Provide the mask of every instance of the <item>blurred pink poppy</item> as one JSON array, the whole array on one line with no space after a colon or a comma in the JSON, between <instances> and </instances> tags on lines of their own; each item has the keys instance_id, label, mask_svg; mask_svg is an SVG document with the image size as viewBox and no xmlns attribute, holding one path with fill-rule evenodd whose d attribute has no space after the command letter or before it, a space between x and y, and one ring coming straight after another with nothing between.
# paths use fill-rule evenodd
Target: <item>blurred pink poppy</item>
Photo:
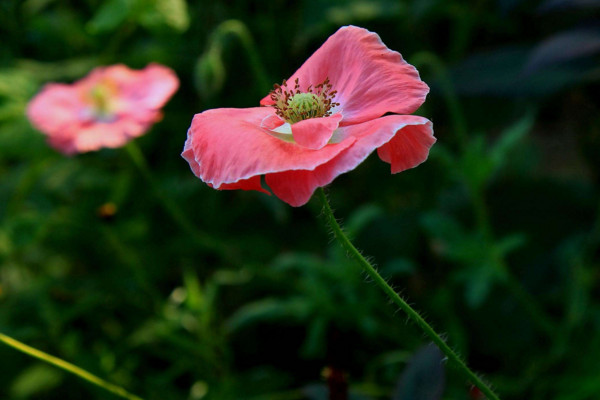
<instances>
[{"instance_id":1,"label":"blurred pink poppy","mask_svg":"<svg viewBox=\"0 0 600 400\"><path fill-rule=\"evenodd\" d=\"M275 85L274 90L260 102L263 107L240 109L229 108L208 110L194 116L182 155L189 163L194 174L215 189L231 189L254 190L269 193L261 186L261 175L265 175L265 182L276 196L293 206L300 206L306 203L317 188L329 184L337 176L353 169L376 149L380 158L391 165L391 172L396 173L416 166L426 160L430 148L434 143L432 123L423 117L408 115L421 106L429 90L414 67L404 61L400 54L387 48L376 34L359 27L347 26L340 29L333 35L282 85Z\"/></svg>"},{"instance_id":2,"label":"blurred pink poppy","mask_svg":"<svg viewBox=\"0 0 600 400\"><path fill-rule=\"evenodd\" d=\"M141 70L133 70L123 65L118 65L96 68L82 79L72 84L51 83L46 85L30 102L27 109L27 115L34 127L46 134L50 145L59 151L68 155L96 150L106 147L113 148L122 146L130 140L143 134L155 123L162 118L161 109L178 88L179 80L172 70L162 65L152 64Z\"/></svg>"}]
</instances>

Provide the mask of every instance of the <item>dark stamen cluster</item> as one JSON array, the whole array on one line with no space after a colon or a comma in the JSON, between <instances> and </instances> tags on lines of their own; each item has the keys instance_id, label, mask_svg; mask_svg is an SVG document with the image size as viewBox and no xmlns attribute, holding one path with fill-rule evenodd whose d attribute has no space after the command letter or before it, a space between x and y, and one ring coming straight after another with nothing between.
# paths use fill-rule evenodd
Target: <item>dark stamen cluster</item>
<instances>
[{"instance_id":1,"label":"dark stamen cluster","mask_svg":"<svg viewBox=\"0 0 600 400\"><path fill-rule=\"evenodd\" d=\"M330 109L340 104L332 101L338 92L331 89L333 88L328 78L323 82L313 87L312 85L308 87L306 92L300 91L299 79L297 78L293 89L288 89L286 80L280 85L276 84L270 94L270 98L275 102L276 114L291 123L293 123L310 118L323 117L331 115Z\"/></svg>"}]
</instances>

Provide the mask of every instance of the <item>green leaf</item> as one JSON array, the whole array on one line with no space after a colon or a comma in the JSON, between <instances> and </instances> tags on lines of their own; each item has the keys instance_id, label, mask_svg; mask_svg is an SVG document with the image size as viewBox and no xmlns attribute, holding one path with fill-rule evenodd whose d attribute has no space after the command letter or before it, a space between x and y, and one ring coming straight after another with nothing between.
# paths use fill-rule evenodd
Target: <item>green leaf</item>
<instances>
[{"instance_id":1,"label":"green leaf","mask_svg":"<svg viewBox=\"0 0 600 400\"><path fill-rule=\"evenodd\" d=\"M205 301L203 292L201 284L195 272L188 268L184 270L183 280L186 293L186 304L189 308L189 309L198 311L204 309L205 305Z\"/></svg>"},{"instance_id":2,"label":"green leaf","mask_svg":"<svg viewBox=\"0 0 600 400\"><path fill-rule=\"evenodd\" d=\"M462 226L451 216L438 212L431 212L424 215L421 219L421 223L430 234L432 236L443 240L446 242L453 242L459 240L465 236L465 232Z\"/></svg>"},{"instance_id":3,"label":"green leaf","mask_svg":"<svg viewBox=\"0 0 600 400\"><path fill-rule=\"evenodd\" d=\"M358 208L349 216L347 220L344 224L344 228L348 235L352 237L356 235L365 228L364 227L375 219L383 214L383 210L379 206L372 204L368 204Z\"/></svg>"},{"instance_id":4,"label":"green leaf","mask_svg":"<svg viewBox=\"0 0 600 400\"><path fill-rule=\"evenodd\" d=\"M131 14L133 7L133 0L107 0L102 5L92 19L87 23L87 30L92 34L98 34L113 31L123 23Z\"/></svg>"},{"instance_id":5,"label":"green leaf","mask_svg":"<svg viewBox=\"0 0 600 400\"><path fill-rule=\"evenodd\" d=\"M28 99L35 90L37 85L31 75L19 69L2 69L0 72L0 96L4 96L9 97L13 100L20 99L18 100Z\"/></svg>"},{"instance_id":6,"label":"green leaf","mask_svg":"<svg viewBox=\"0 0 600 400\"><path fill-rule=\"evenodd\" d=\"M166 26L180 32L187 30L190 22L187 3L185 0L150 0L140 3L140 12L137 19L140 24L150 28L158 28Z\"/></svg>"},{"instance_id":7,"label":"green leaf","mask_svg":"<svg viewBox=\"0 0 600 400\"><path fill-rule=\"evenodd\" d=\"M325 353L325 345L327 337L328 325L329 322L327 318L319 317L312 320L309 325L307 331L307 337L301 350L301 354L308 358L324 357Z\"/></svg>"},{"instance_id":8,"label":"green leaf","mask_svg":"<svg viewBox=\"0 0 600 400\"><path fill-rule=\"evenodd\" d=\"M461 272L459 276L465 280L465 298L468 305L472 308L477 308L483 304L489 293L497 276L495 268L489 263L483 263L477 266Z\"/></svg>"},{"instance_id":9,"label":"green leaf","mask_svg":"<svg viewBox=\"0 0 600 400\"><path fill-rule=\"evenodd\" d=\"M37 88L37 84L33 76L26 72L15 68L9 68L0 70L0 121L4 121L15 118L22 117L25 115L25 111L28 100L33 96Z\"/></svg>"},{"instance_id":10,"label":"green leaf","mask_svg":"<svg viewBox=\"0 0 600 400\"><path fill-rule=\"evenodd\" d=\"M325 11L325 18L330 22L339 25L343 25L358 20L370 20L378 18L394 16L398 17L406 12L406 7L403 3L384 1L355 1L331 7Z\"/></svg>"},{"instance_id":11,"label":"green leaf","mask_svg":"<svg viewBox=\"0 0 600 400\"><path fill-rule=\"evenodd\" d=\"M41 392L47 391L59 385L62 380L62 375L60 371L53 367L43 364L36 364L22 371L12 384L10 391L13 398L27 398Z\"/></svg>"},{"instance_id":12,"label":"green leaf","mask_svg":"<svg viewBox=\"0 0 600 400\"><path fill-rule=\"evenodd\" d=\"M163 16L164 22L166 25L178 31L182 32L188 29L190 23L187 4L186 0L156 0L156 11Z\"/></svg>"},{"instance_id":13,"label":"green leaf","mask_svg":"<svg viewBox=\"0 0 600 400\"><path fill-rule=\"evenodd\" d=\"M521 247L526 243L527 239L525 235L520 233L515 233L517 234L512 234L497 241L495 245L496 250L500 256L504 256Z\"/></svg>"},{"instance_id":14,"label":"green leaf","mask_svg":"<svg viewBox=\"0 0 600 400\"><path fill-rule=\"evenodd\" d=\"M487 153L485 138L483 135L477 135L469 141L460 162L462 172L470 187L471 187L475 190L482 188L489 179L493 171L493 165L491 160Z\"/></svg>"},{"instance_id":15,"label":"green leaf","mask_svg":"<svg viewBox=\"0 0 600 400\"><path fill-rule=\"evenodd\" d=\"M487 258L487 250L481 244L481 238L479 234L466 232L462 226L454 218L441 213L433 212L425 215L422 219L422 223L433 239L433 249L450 260L468 265L478 264L482 259Z\"/></svg>"},{"instance_id":16,"label":"green leaf","mask_svg":"<svg viewBox=\"0 0 600 400\"><path fill-rule=\"evenodd\" d=\"M500 136L489 152L489 156L493 166L494 171L497 171L509 162L510 153L520 144L523 139L531 130L535 121L535 117L533 113L530 112L502 132Z\"/></svg>"},{"instance_id":17,"label":"green leaf","mask_svg":"<svg viewBox=\"0 0 600 400\"><path fill-rule=\"evenodd\" d=\"M226 326L227 330L231 332L239 330L244 327L260 321L283 319L301 320L308 314L310 307L310 303L304 298L297 297L285 300L273 298L264 299L251 303L247 304L240 309L227 321Z\"/></svg>"},{"instance_id":18,"label":"green leaf","mask_svg":"<svg viewBox=\"0 0 600 400\"><path fill-rule=\"evenodd\" d=\"M429 158L432 160L436 160L442 164L445 169L449 170L453 170L456 162L456 158L454 154L442 143L438 143L433 147L432 147L429 154Z\"/></svg>"}]
</instances>

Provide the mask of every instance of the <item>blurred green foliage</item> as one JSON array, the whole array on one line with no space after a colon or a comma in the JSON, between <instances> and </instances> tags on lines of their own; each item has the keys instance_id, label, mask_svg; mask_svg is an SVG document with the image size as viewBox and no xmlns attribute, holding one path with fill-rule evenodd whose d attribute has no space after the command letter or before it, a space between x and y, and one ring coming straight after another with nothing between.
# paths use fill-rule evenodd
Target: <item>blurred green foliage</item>
<instances>
[{"instance_id":1,"label":"blurred green foliage","mask_svg":"<svg viewBox=\"0 0 600 400\"><path fill-rule=\"evenodd\" d=\"M326 366L346 373L352 399L423 398L419 378L430 376L431 399L470 399L470 386L452 367L439 372L434 354L417 351L426 341L371 285L328 235L315 201L297 210L260 193L213 191L196 179L179 156L193 115L211 107L254 107L273 85L288 77L340 25L355 24L379 33L385 43L416 65L433 90L418 114L432 119L438 141L425 165L392 177L388 166L373 156L354 171L336 179L329 189L331 201L360 249L375 261L383 275L442 332L473 368L494 384L503 399L595 399L600 391L600 302L598 286L600 131L598 92L598 1L337 0L261 1L109 0L105 1L3 0L0 8L0 330L35 347L65 359L148 399L245 399L327 399ZM148 163L154 185L149 184L125 149L107 150L66 158L50 148L24 117L26 103L46 82L78 80L96 65L123 63L138 68L157 61L176 70L182 87L165 108L163 120L137 142ZM0 345L0 399L109 399L108 393ZM166 197L186 221L177 223L161 199Z\"/></svg>"}]
</instances>

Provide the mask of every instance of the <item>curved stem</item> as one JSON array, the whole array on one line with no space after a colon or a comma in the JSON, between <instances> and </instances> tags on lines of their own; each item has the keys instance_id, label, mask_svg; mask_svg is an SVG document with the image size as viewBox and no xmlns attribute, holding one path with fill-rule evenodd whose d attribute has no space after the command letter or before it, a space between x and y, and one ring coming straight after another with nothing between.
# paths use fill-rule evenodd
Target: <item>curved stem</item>
<instances>
[{"instance_id":1,"label":"curved stem","mask_svg":"<svg viewBox=\"0 0 600 400\"><path fill-rule=\"evenodd\" d=\"M439 348L447 357L450 361L454 363L475 386L479 388L484 395L490 400L499 400L499 398L487 384L472 371L468 367L464 361L458 356L423 318L420 314L411 307L382 277L376 270L361 254L346 236L334 215L323 189L319 188L317 191L318 196L323 206L323 212L337 239L342 246L389 298L408 315L411 320L421 328L424 332Z\"/></svg>"},{"instance_id":2,"label":"curved stem","mask_svg":"<svg viewBox=\"0 0 600 400\"><path fill-rule=\"evenodd\" d=\"M232 19L222 22L215 30L213 36L213 45L216 42L220 48L224 37L228 35L233 35L238 38L247 54L249 63L254 75L257 80L259 93L262 95L270 90L272 86L269 82L268 76L257 51L254 41L250 32L244 23L239 20Z\"/></svg>"},{"instance_id":3,"label":"curved stem","mask_svg":"<svg viewBox=\"0 0 600 400\"><path fill-rule=\"evenodd\" d=\"M143 399L126 391L126 390L121 387L108 382L78 367L59 358L50 355L27 345L1 333L0 334L0 342L2 342L8 346L28 355L38 359L79 377L120 397L130 400L143 400Z\"/></svg>"},{"instance_id":4,"label":"curved stem","mask_svg":"<svg viewBox=\"0 0 600 400\"><path fill-rule=\"evenodd\" d=\"M173 221L179 225L181 229L193 237L197 244L205 249L211 250L227 259L232 259L232 252L224 246L219 241L194 227L184 215L170 197L166 196L163 191L153 178L147 163L139 147L132 141L127 144L125 148L132 161L150 185L154 191L156 196L160 201L165 211L169 214Z\"/></svg>"}]
</instances>

